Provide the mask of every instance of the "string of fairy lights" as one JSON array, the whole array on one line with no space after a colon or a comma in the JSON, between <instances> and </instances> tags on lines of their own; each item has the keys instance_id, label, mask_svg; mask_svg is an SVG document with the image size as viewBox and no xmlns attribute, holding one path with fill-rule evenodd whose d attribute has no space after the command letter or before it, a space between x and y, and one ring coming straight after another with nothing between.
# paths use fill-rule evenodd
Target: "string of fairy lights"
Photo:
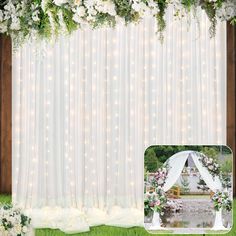
<instances>
[{"instance_id":1,"label":"string of fairy lights","mask_svg":"<svg viewBox=\"0 0 236 236\"><path fill-rule=\"evenodd\" d=\"M166 41L162 46L158 40L152 20L148 20L139 25L119 26L115 29L86 30L77 32L69 38L63 38L54 45L46 44L36 45L30 44L21 49L14 55L13 82L13 169L13 200L26 207L47 206L70 206L82 209L89 207L106 209L114 205L142 208L143 187L139 185L143 178L143 154L148 145L157 144L225 143L225 72L224 55L225 37L222 33L226 27L221 23L215 39L208 39L208 21L196 39L197 25L187 30L184 23L179 22L171 23L166 31ZM42 55L38 55L39 50Z\"/></svg>"}]
</instances>

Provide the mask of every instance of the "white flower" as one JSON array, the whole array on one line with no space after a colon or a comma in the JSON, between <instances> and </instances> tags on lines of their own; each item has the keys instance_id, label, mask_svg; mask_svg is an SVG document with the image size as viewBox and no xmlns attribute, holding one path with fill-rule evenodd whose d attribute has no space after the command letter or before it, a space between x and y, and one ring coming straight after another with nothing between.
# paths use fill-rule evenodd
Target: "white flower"
<instances>
[{"instance_id":1,"label":"white flower","mask_svg":"<svg viewBox=\"0 0 236 236\"><path fill-rule=\"evenodd\" d=\"M22 227L22 232L25 233L29 232L28 231L28 228L25 226Z\"/></svg>"},{"instance_id":2,"label":"white flower","mask_svg":"<svg viewBox=\"0 0 236 236\"><path fill-rule=\"evenodd\" d=\"M68 2L68 0L54 0L54 3L58 6L60 6Z\"/></svg>"},{"instance_id":3,"label":"white flower","mask_svg":"<svg viewBox=\"0 0 236 236\"><path fill-rule=\"evenodd\" d=\"M141 17L142 17L148 14L149 10L148 6L143 2L139 0L135 0L132 5L132 9L137 12L138 12Z\"/></svg>"},{"instance_id":4,"label":"white flower","mask_svg":"<svg viewBox=\"0 0 236 236\"><path fill-rule=\"evenodd\" d=\"M20 30L21 26L20 28L20 22L19 18L14 17L13 19L12 17L12 22L10 26L10 29L13 30Z\"/></svg>"},{"instance_id":5,"label":"white flower","mask_svg":"<svg viewBox=\"0 0 236 236\"><path fill-rule=\"evenodd\" d=\"M87 17L87 21L94 21L95 19L95 17L91 15L90 15L88 16Z\"/></svg>"},{"instance_id":6,"label":"white flower","mask_svg":"<svg viewBox=\"0 0 236 236\"><path fill-rule=\"evenodd\" d=\"M21 232L22 228L20 224L16 224L18 225L15 225L13 229L14 229L14 231L17 235L20 234L21 234Z\"/></svg>"},{"instance_id":7,"label":"white flower","mask_svg":"<svg viewBox=\"0 0 236 236\"><path fill-rule=\"evenodd\" d=\"M104 1L103 4L104 4L104 8L103 12L106 13L110 14L111 16L115 16L116 15L115 6L113 2L109 1Z\"/></svg>"},{"instance_id":8,"label":"white flower","mask_svg":"<svg viewBox=\"0 0 236 236\"><path fill-rule=\"evenodd\" d=\"M0 24L3 20L4 16L3 11L0 10Z\"/></svg>"},{"instance_id":9,"label":"white flower","mask_svg":"<svg viewBox=\"0 0 236 236\"><path fill-rule=\"evenodd\" d=\"M76 14L73 15L73 20L78 23L81 23L82 21L82 19Z\"/></svg>"},{"instance_id":10,"label":"white flower","mask_svg":"<svg viewBox=\"0 0 236 236\"><path fill-rule=\"evenodd\" d=\"M37 9L34 13L33 11L32 17L33 21L37 22L40 21L39 15L39 11Z\"/></svg>"},{"instance_id":11,"label":"white flower","mask_svg":"<svg viewBox=\"0 0 236 236\"><path fill-rule=\"evenodd\" d=\"M91 8L89 9L88 10L88 14L94 16L98 13L97 12L95 9Z\"/></svg>"},{"instance_id":12,"label":"white flower","mask_svg":"<svg viewBox=\"0 0 236 236\"><path fill-rule=\"evenodd\" d=\"M229 20L233 18L235 15L236 17L236 1L228 1L230 0L223 2L221 8L216 10L216 13L217 17L221 19L222 20Z\"/></svg>"},{"instance_id":13,"label":"white flower","mask_svg":"<svg viewBox=\"0 0 236 236\"><path fill-rule=\"evenodd\" d=\"M164 183L164 180L160 178L160 180L159 178L157 182L160 186L161 185Z\"/></svg>"},{"instance_id":14,"label":"white flower","mask_svg":"<svg viewBox=\"0 0 236 236\"><path fill-rule=\"evenodd\" d=\"M212 170L214 169L213 165L209 165L208 167L211 171Z\"/></svg>"},{"instance_id":15,"label":"white flower","mask_svg":"<svg viewBox=\"0 0 236 236\"><path fill-rule=\"evenodd\" d=\"M8 29L7 24L5 23L1 24L0 22L0 33L6 33Z\"/></svg>"},{"instance_id":16,"label":"white flower","mask_svg":"<svg viewBox=\"0 0 236 236\"><path fill-rule=\"evenodd\" d=\"M5 230L4 226L0 225L0 232L4 232Z\"/></svg>"},{"instance_id":17,"label":"white flower","mask_svg":"<svg viewBox=\"0 0 236 236\"><path fill-rule=\"evenodd\" d=\"M95 1L93 0L85 0L84 3L86 7L90 9L91 7L92 9L95 4Z\"/></svg>"},{"instance_id":18,"label":"white flower","mask_svg":"<svg viewBox=\"0 0 236 236\"><path fill-rule=\"evenodd\" d=\"M84 17L86 13L86 10L84 6L79 6L81 7L77 7L76 12L77 13L79 17Z\"/></svg>"}]
</instances>

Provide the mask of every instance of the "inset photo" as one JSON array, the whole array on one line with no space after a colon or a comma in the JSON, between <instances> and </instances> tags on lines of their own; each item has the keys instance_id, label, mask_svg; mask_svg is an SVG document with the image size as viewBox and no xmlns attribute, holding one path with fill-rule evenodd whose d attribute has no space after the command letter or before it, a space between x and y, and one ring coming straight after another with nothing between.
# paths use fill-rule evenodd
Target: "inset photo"
<instances>
[{"instance_id":1,"label":"inset photo","mask_svg":"<svg viewBox=\"0 0 236 236\"><path fill-rule=\"evenodd\" d=\"M158 145L147 148L144 154L144 223L145 229L150 233L163 234L213 234L226 233L231 230L233 223L233 192L232 185L233 177L232 173L233 167L232 162L233 158L233 154L230 148L224 145L208 146L176 146Z\"/></svg>"}]
</instances>

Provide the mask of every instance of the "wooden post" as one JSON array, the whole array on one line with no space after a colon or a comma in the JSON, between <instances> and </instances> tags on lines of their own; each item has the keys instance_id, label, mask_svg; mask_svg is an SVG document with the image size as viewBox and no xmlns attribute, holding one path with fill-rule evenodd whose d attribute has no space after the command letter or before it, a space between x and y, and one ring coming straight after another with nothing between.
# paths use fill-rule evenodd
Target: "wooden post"
<instances>
[{"instance_id":1,"label":"wooden post","mask_svg":"<svg viewBox=\"0 0 236 236\"><path fill-rule=\"evenodd\" d=\"M232 149L234 156L233 162L234 172L234 180L233 178L234 186L234 196L236 196L236 168L235 170L236 164L236 157L235 159L236 151L236 118L235 114L236 110L236 82L235 84L236 76L236 27L231 25L228 22L227 27L227 145Z\"/></svg>"},{"instance_id":2,"label":"wooden post","mask_svg":"<svg viewBox=\"0 0 236 236\"><path fill-rule=\"evenodd\" d=\"M8 37L0 35L0 193L11 194L12 178L12 54L11 39Z\"/></svg>"}]
</instances>

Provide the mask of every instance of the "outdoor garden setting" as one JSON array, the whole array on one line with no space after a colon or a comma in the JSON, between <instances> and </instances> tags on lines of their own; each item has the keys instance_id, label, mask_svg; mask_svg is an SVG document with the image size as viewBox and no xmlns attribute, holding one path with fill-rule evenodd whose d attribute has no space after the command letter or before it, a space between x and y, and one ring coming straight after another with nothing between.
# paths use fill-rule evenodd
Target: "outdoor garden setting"
<instances>
[{"instance_id":1,"label":"outdoor garden setting","mask_svg":"<svg viewBox=\"0 0 236 236\"><path fill-rule=\"evenodd\" d=\"M145 190L144 188L145 198L144 202L145 208L145 229L153 231L169 229L174 233L206 233L218 230L222 232L227 232L231 229L233 224L232 213L232 154L230 149L224 146L154 146L148 148L145 153Z\"/></svg>"}]
</instances>

